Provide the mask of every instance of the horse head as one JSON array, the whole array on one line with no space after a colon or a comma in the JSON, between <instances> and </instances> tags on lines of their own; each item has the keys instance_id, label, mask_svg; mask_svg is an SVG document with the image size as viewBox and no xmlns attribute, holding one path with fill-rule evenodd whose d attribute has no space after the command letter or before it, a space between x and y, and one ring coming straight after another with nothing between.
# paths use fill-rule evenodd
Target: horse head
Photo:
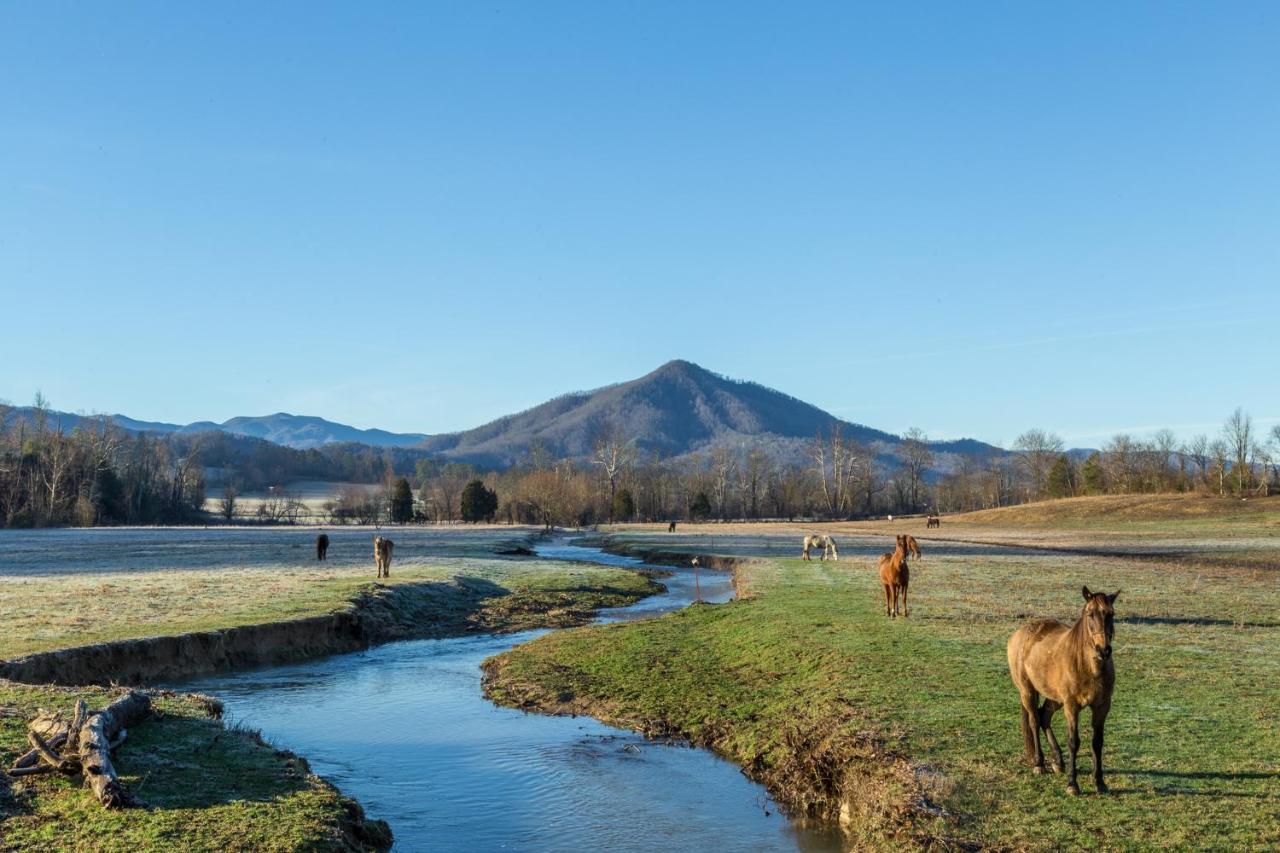
<instances>
[{"instance_id":1,"label":"horse head","mask_svg":"<svg viewBox=\"0 0 1280 853\"><path fill-rule=\"evenodd\" d=\"M1095 654L1100 661L1104 661L1112 655L1112 642L1114 635L1114 610L1113 605L1121 591L1111 594L1091 592L1085 585L1081 590L1085 603L1081 618L1086 633Z\"/></svg>"}]
</instances>

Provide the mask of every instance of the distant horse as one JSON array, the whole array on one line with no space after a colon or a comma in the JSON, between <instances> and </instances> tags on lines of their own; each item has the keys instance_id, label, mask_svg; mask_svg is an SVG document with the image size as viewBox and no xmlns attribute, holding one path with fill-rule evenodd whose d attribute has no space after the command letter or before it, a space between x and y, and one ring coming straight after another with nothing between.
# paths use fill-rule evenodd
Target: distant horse
<instances>
[{"instance_id":1,"label":"distant horse","mask_svg":"<svg viewBox=\"0 0 1280 853\"><path fill-rule=\"evenodd\" d=\"M838 552L836 542L833 537L823 534L815 534L804 537L802 555L804 560L810 561L810 550L816 548L821 549L820 560L824 561L829 555L834 561L838 561Z\"/></svg>"},{"instance_id":2,"label":"distant horse","mask_svg":"<svg viewBox=\"0 0 1280 853\"><path fill-rule=\"evenodd\" d=\"M317 560L322 561L326 560L326 556L329 545L329 538L326 534L322 533L317 536L316 543L316 556Z\"/></svg>"},{"instance_id":3,"label":"distant horse","mask_svg":"<svg viewBox=\"0 0 1280 853\"><path fill-rule=\"evenodd\" d=\"M886 607L886 616L893 617L898 616L898 598L900 592L902 601L902 615L905 619L909 614L907 607L907 596L909 580L909 567L906 561L909 537L900 534L896 538L896 547L893 552L883 554L878 562L879 576L885 593Z\"/></svg>"},{"instance_id":4,"label":"distant horse","mask_svg":"<svg viewBox=\"0 0 1280 853\"><path fill-rule=\"evenodd\" d=\"M1051 721L1056 708L1062 707L1067 721L1069 755L1067 792L1072 795L1080 794L1076 776L1076 762L1079 743L1079 712L1085 706L1091 708L1093 772L1094 783L1099 794L1109 790L1103 780L1102 759L1105 720L1111 704L1115 678L1112 654L1114 603L1119 594L1092 593L1086 586L1081 590L1085 603L1080 618L1071 626L1049 619L1032 621L1016 631L1008 641L1007 654L1010 673L1021 700L1021 725L1024 742L1024 755L1036 773L1044 773L1044 758L1040 737L1041 730L1046 734L1053 753L1054 772L1063 770L1062 752L1052 730Z\"/></svg>"},{"instance_id":5,"label":"distant horse","mask_svg":"<svg viewBox=\"0 0 1280 853\"><path fill-rule=\"evenodd\" d=\"M378 578L389 578L394 544L390 539L379 536L375 536L373 541L375 561Z\"/></svg>"},{"instance_id":6,"label":"distant horse","mask_svg":"<svg viewBox=\"0 0 1280 853\"><path fill-rule=\"evenodd\" d=\"M672 533L676 532L677 522L673 520L669 522L668 533Z\"/></svg>"},{"instance_id":7,"label":"distant horse","mask_svg":"<svg viewBox=\"0 0 1280 853\"><path fill-rule=\"evenodd\" d=\"M940 517L936 515L929 515L927 518L927 523L926 525L927 529L940 528Z\"/></svg>"},{"instance_id":8,"label":"distant horse","mask_svg":"<svg viewBox=\"0 0 1280 853\"><path fill-rule=\"evenodd\" d=\"M917 543L913 536L908 534L904 537L907 551L913 559L921 559L921 553Z\"/></svg>"}]
</instances>

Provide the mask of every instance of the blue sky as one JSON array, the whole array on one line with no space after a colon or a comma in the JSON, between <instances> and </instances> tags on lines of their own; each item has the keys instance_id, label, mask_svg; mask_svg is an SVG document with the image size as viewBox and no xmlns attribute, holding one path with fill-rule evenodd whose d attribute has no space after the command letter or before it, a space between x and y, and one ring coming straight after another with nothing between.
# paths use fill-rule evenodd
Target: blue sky
<instances>
[{"instance_id":1,"label":"blue sky","mask_svg":"<svg viewBox=\"0 0 1280 853\"><path fill-rule=\"evenodd\" d=\"M884 428L1007 443L1030 425L1053 429L1075 444L1099 443L1115 430L1213 431L1237 404L1264 424L1280 422L1280 275L1280 3L690 4L69 4L25 2L0 5L0 397L22 404L40 389L56 407L181 422L284 410L395 430L435 432L466 428L564 392L636 377L675 357L778 388L849 419Z\"/></svg>"}]
</instances>

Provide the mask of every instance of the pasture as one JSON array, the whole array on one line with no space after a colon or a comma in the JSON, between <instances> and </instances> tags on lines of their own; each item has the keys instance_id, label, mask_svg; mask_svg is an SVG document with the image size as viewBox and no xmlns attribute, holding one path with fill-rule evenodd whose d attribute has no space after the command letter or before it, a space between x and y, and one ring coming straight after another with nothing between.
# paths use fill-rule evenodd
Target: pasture
<instances>
[{"instance_id":1,"label":"pasture","mask_svg":"<svg viewBox=\"0 0 1280 853\"><path fill-rule=\"evenodd\" d=\"M199 631L323 614L347 607L374 583L371 529L331 529L329 560L314 561L314 530L254 528L5 531L0 537L0 608L6 627L0 634L0 658L121 639ZM173 694L157 700L162 715L138 727L114 757L124 783L154 808L108 812L91 801L77 782L54 775L12 781L0 773L0 850L196 849L350 850L384 848L386 827L352 820L360 808L310 771L304 759L277 751L251 731L223 727L198 699ZM526 540L529 530L484 527L463 529L383 529L397 544L388 585L413 588L416 612L445 633L487 632L581 623L597 608L630 604L658 588L642 574L617 568L535 558L501 559L494 552ZM6 767L29 746L25 729L38 708L69 708L79 696L96 705L104 702L104 690L19 684L0 680L0 766Z\"/></svg>"},{"instance_id":2,"label":"pasture","mask_svg":"<svg viewBox=\"0 0 1280 853\"><path fill-rule=\"evenodd\" d=\"M318 615L345 607L375 580L371 529L327 528L333 543L325 562L314 560L314 530L291 528L171 528L99 529L7 531L0 535L0 612L4 613L6 630L0 633L0 659L98 642L207 630ZM494 611L514 609L497 592L516 593L535 610L539 598L566 594L587 599L606 587L644 593L643 581L629 571L533 559L501 559L494 552L524 541L531 532L519 527L383 529L397 544L389 585L430 583L446 594L459 577L492 585L496 592L486 608ZM492 613L475 615L486 625Z\"/></svg>"},{"instance_id":3,"label":"pasture","mask_svg":"<svg viewBox=\"0 0 1280 853\"><path fill-rule=\"evenodd\" d=\"M615 545L760 556L738 567L739 589L749 597L724 606L695 608L654 622L578 629L548 635L489 662L490 692L500 703L590 714L646 731L677 731L739 762L794 808L832 819L842 814L859 846L973 842L1030 849L1190 847L1205 849L1274 849L1280 842L1280 583L1274 527L1252 536L1232 519L1203 525L1230 544L1204 547L1177 521L1151 520L1155 532L1114 527L1095 535L1083 524L1069 530L1072 546L1097 552L1140 545L1143 556L1109 556L927 540L922 517L890 526L883 521L855 526L875 535L850 539L852 524L795 527L836 533L840 562L801 561L800 537L778 525L684 525L675 537L656 527L625 529L614 536ZM1116 604L1116 689L1104 757L1111 794L1097 796L1088 775L1088 714L1082 718L1082 797L1067 797L1063 775L1034 776L1020 760L1019 702L1006 668L1005 642L1030 617L1077 618L1083 585L1121 594ZM918 536L925 557L911 566L911 617L887 620L874 557L890 548L894 529ZM999 518L1006 543L1059 537L1060 529L1015 526ZM958 524L944 516L942 534L975 540L998 529L988 521ZM1243 565L1221 557L1232 550L1256 557ZM1157 541L1172 546L1164 556L1150 546Z\"/></svg>"}]
</instances>

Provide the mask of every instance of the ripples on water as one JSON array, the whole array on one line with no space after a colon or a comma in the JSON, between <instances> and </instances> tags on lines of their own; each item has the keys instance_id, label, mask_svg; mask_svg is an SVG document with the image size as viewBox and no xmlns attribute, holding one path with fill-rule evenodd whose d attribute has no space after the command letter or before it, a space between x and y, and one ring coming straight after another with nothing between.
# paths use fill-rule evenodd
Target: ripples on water
<instances>
[{"instance_id":1,"label":"ripples on water","mask_svg":"<svg viewBox=\"0 0 1280 853\"><path fill-rule=\"evenodd\" d=\"M699 749L653 742L587 718L550 717L497 707L482 697L479 666L484 659L543 634L537 631L517 634L403 642L307 663L199 679L179 686L218 695L225 700L228 720L261 729L272 742L308 757L313 769L362 802L370 816L390 820L400 850L827 850L836 848L832 838L799 830L777 812L762 788L746 779L735 766ZM607 621L653 615L689 604L700 584L704 601L723 602L733 597L728 574L702 571L696 585L692 572L684 568L664 581L668 592L602 615ZM633 566L639 561L557 542L539 549L543 559L583 560Z\"/></svg>"}]
</instances>

